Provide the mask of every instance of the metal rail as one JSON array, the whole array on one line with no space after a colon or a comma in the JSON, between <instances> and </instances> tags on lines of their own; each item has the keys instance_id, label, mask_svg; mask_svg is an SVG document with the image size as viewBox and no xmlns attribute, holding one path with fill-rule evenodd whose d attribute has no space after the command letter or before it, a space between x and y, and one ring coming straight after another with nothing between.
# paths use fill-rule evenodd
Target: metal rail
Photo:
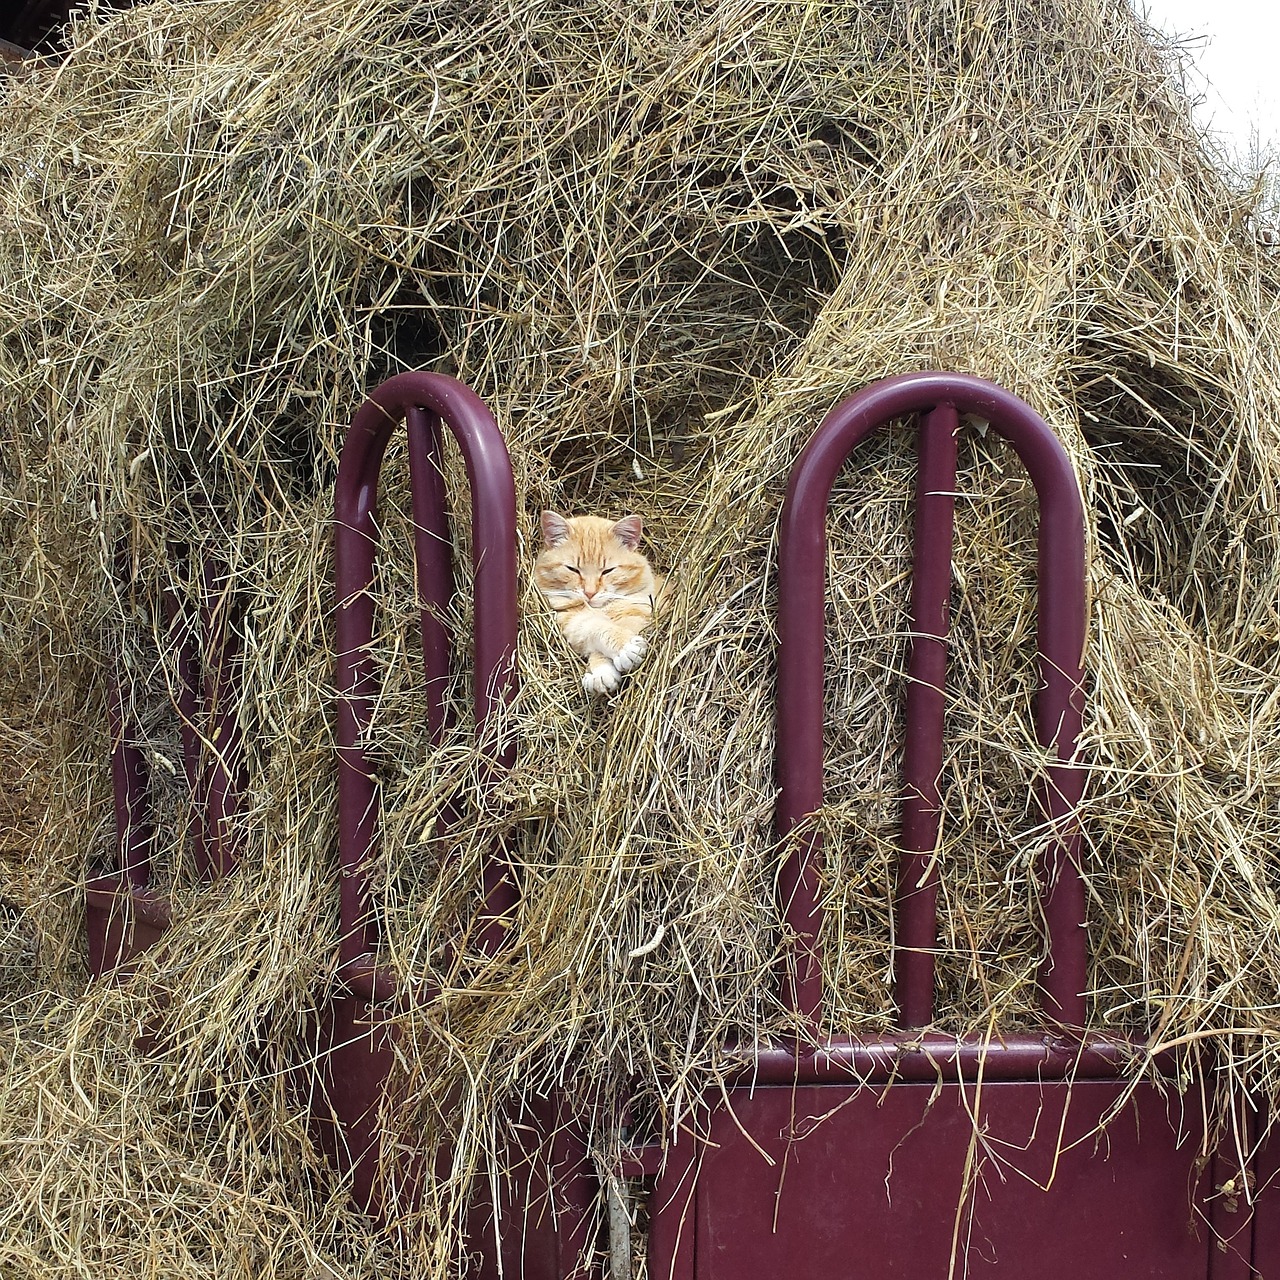
<instances>
[{"instance_id":1,"label":"metal rail","mask_svg":"<svg viewBox=\"0 0 1280 1280\"><path fill-rule=\"evenodd\" d=\"M239 654L239 641L231 624L232 593L225 567L209 559L203 566L199 628L174 592L165 591L164 606L175 657L177 685L169 697L179 717L184 775L191 795L186 835L199 877L209 881L233 871L239 859L235 826L243 783L242 736L238 721L233 673ZM86 914L90 973L99 977L118 971L157 940L170 926L169 897L153 887L152 861L156 837L150 770L141 734L128 705L122 671L116 670L109 681L108 697L115 838L114 866L88 877L86 885ZM123 552L117 558L117 574L124 579L128 561ZM170 552L180 564L188 559L181 548L171 547Z\"/></svg>"},{"instance_id":2,"label":"metal rail","mask_svg":"<svg viewBox=\"0 0 1280 1280\"><path fill-rule=\"evenodd\" d=\"M1035 712L1038 740L1057 757L1046 773L1044 803L1052 835L1041 861L1041 897L1048 938L1040 976L1044 1010L1063 1025L1083 1026L1087 967L1079 830L1075 817L1085 777L1075 758L1083 711L1082 658L1085 622L1084 523L1078 484L1066 452L1046 423L1021 400L988 381L965 375L930 372L886 379L838 405L823 421L793 468L781 520L778 683L778 832L792 844L780 881L781 904L795 939L784 995L792 1009L816 1029L823 1001L818 880L821 840L810 818L823 807L823 685L827 503L836 474L861 441L890 420L926 412L921 435L904 772L903 849L897 896L896 991L901 1029L925 1027L933 1016L939 792L956 457L954 436L959 413L979 415L1011 443L1029 472L1039 499L1037 640L1040 682Z\"/></svg>"}]
</instances>

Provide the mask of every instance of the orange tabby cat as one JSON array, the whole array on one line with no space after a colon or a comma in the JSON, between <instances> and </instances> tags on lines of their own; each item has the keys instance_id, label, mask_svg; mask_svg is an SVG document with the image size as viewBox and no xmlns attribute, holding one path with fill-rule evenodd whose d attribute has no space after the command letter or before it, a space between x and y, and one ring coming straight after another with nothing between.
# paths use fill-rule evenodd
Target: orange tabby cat
<instances>
[{"instance_id":1,"label":"orange tabby cat","mask_svg":"<svg viewBox=\"0 0 1280 1280\"><path fill-rule=\"evenodd\" d=\"M565 518L553 511L543 511L540 521L545 546L535 565L535 580L556 614L557 623L573 649L587 660L590 669L583 677L584 689L595 695L618 689L622 676L637 667L647 653L648 643L641 634L661 604L664 580L654 572L644 555L637 550L643 528L641 517L632 514L616 522L593 516Z\"/></svg>"}]
</instances>

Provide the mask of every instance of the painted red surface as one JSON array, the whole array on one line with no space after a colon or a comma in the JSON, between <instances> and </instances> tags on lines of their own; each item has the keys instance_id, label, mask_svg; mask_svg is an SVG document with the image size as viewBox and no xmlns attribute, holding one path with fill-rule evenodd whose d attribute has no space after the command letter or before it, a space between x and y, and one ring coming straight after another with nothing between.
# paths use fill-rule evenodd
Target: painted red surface
<instances>
[{"instance_id":1,"label":"painted red surface","mask_svg":"<svg viewBox=\"0 0 1280 1280\"><path fill-rule=\"evenodd\" d=\"M1130 1090L1119 1077L1143 1044L1085 1034L1087 967L1081 835L1075 815L1085 776L1076 754L1084 701L1081 663L1085 637L1084 522L1079 490L1068 456L1051 430L1024 402L987 382L964 375L925 373L886 379L835 407L820 425L793 468L780 524L777 832L791 846L779 877L780 906L794 938L782 996L817 1040L824 999L819 951L822 842L806 819L823 805L826 508L833 479L860 442L889 420L921 413L909 681L906 700L901 856L895 905L897 1029L875 1040L823 1042L817 1049L770 1045L742 1048L737 1082L714 1096L665 1149L636 1153L636 1168L663 1157L654 1192L648 1265L651 1280L751 1280L756 1276L954 1278L996 1274L1050 1280L1124 1276L1188 1280L1242 1280L1273 1267L1280 1249L1270 1188L1256 1211L1240 1188L1275 1158L1265 1154L1240 1171L1251 1121L1238 1121L1242 1142L1204 1153L1202 1096L1213 1097L1212 1080L1190 1071L1190 1087L1147 1081ZM1052 753L1039 794L1049 833L1036 876L1047 935L1040 980L1044 1032L1004 1028L986 1043L917 1032L933 1022L937 847L958 418L976 414L1009 441L1029 472L1039 500L1037 634L1040 684L1035 714L1038 739Z\"/></svg>"},{"instance_id":2,"label":"painted red surface","mask_svg":"<svg viewBox=\"0 0 1280 1280\"><path fill-rule=\"evenodd\" d=\"M1280 1280L1280 1132L1273 1132L1259 1153L1255 1163L1255 1193L1257 1197L1254 1217L1253 1266L1259 1280Z\"/></svg>"},{"instance_id":3,"label":"painted red surface","mask_svg":"<svg viewBox=\"0 0 1280 1280\"><path fill-rule=\"evenodd\" d=\"M1100 1131L1101 1123L1123 1099L1123 1084L1089 1080L1073 1084L998 1083L975 1086L905 1084L859 1089L837 1086L768 1087L736 1090L715 1117L692 1179L665 1179L655 1196L659 1213L679 1218L694 1247L678 1251L687 1269L652 1273L654 1279L696 1274L700 1280L744 1280L752 1276L903 1277L1024 1276L1044 1280L1078 1280L1082 1277L1204 1277L1215 1245L1207 1218L1208 1175L1195 1172L1201 1117L1193 1101L1143 1086Z\"/></svg>"}]
</instances>

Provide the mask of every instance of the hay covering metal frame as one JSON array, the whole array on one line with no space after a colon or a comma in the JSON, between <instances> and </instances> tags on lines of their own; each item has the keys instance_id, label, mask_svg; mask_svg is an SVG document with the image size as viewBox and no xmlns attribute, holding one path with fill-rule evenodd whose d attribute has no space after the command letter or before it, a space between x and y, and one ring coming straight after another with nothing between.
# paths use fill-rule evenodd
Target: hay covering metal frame
<instances>
[{"instance_id":1,"label":"hay covering metal frame","mask_svg":"<svg viewBox=\"0 0 1280 1280\"><path fill-rule=\"evenodd\" d=\"M1087 775L1078 754L1083 712L1086 609L1084 515L1071 459L1050 428L1027 404L991 383L961 374L920 373L885 379L837 406L825 418L793 467L780 521L777 703L778 831L787 853L778 878L780 907L791 933L782 995L803 1030L791 1043L735 1047L737 1082L709 1092L693 1124L668 1143L626 1153L618 1173L653 1177L648 1275L656 1280L740 1280L762 1274L918 1276L1015 1271L1060 1280L1091 1274L1250 1278L1280 1270L1280 1250L1268 1221L1280 1212L1274 1140L1255 1153L1248 1107L1235 1118L1248 1154L1242 1162L1228 1142L1210 1155L1195 1140L1215 1102L1201 1062L1150 1054L1154 1036L1123 1039L1085 1030L1088 962L1078 809ZM974 416L1009 440L1032 478L1038 501L1036 729L1046 759L1040 787L1047 843L1036 868L1046 933L1040 985L1048 1030L1034 1035L993 1026L984 1035L958 1039L932 1033L944 721L959 415ZM900 866L896 900L897 1029L879 1038L823 1037L821 836L812 824L823 805L827 502L837 474L862 441L888 422L917 413L919 424Z\"/></svg>"},{"instance_id":2,"label":"hay covering metal frame","mask_svg":"<svg viewBox=\"0 0 1280 1280\"><path fill-rule=\"evenodd\" d=\"M727 1069L727 1036L784 1037L796 1028L778 996L772 751L776 524L788 468L824 410L889 371L945 367L985 373L1033 404L1066 443L1087 500L1090 608L1084 823L1090 945L1088 1026L1117 1034L1150 1029L1159 1049L1204 1048L1223 1100L1279 1097L1280 602L1279 263L1252 175L1224 174L1195 130L1173 50L1118 0L923 0L921 4L390 0L161 0L81 15L60 66L34 66L0 86L0 395L11 446L0 457L0 718L11 750L0 800L0 992L4 992L0 1268L18 1276L310 1280L318 1275L453 1280L464 1266L462 1198L500 1169L521 1105L571 1081L608 1117L618 1080L669 1136ZM502 423L515 466L523 566L532 562L537 509L644 513L651 555L672 581L672 613L616 704L587 707L569 654L531 595L522 611L517 700L501 713L526 749L497 788L484 789L465 675L449 687L455 722L437 751L420 722L419 605L407 555L379 568L377 746L385 842L371 880L393 969L442 998L398 1016L405 1121L415 1133L463 1133L394 1253L321 1179L287 1070L337 978L339 891L333 729L330 495L342 435L368 384L422 366L465 376ZM970 431L960 441L954 581L956 634L1009 636L1007 648L956 645L948 687L935 1020L948 1035L1035 1022L1040 936L1028 869L1044 844L1029 785L1044 763L1030 729L1033 524L1026 483L1001 440ZM841 476L829 510L828 803L823 812L828 1032L862 1038L892 1026L895 996L886 965L898 842L909 461L883 434ZM205 551L226 561L243 649L234 719L246 732L237 875L208 883L193 866L175 666L166 662L166 589L198 616ZM121 983L83 984L83 877L113 846L107 673L114 669L154 785L156 884L171 884L172 928ZM476 947L481 856L500 838L528 871L511 944L486 957ZM385 475L384 536L408 542L411 504L398 442ZM448 439L446 488L463 518L466 482ZM1205 1127L1252 1140L1221 1107ZM469 560L466 518L453 528L457 564ZM615 1137L596 1127L590 1146L607 1163ZM471 619L458 607L447 621L466 646ZM466 872L441 893L443 861Z\"/></svg>"},{"instance_id":3,"label":"hay covering metal frame","mask_svg":"<svg viewBox=\"0 0 1280 1280\"><path fill-rule=\"evenodd\" d=\"M514 486L506 446L490 412L468 387L444 375L406 372L377 387L356 415L346 439L335 487L335 557L338 816L341 865L339 988L325 1004L304 1044L303 1062L291 1076L310 1109L318 1143L359 1209L388 1224L418 1206L421 1178L433 1176L419 1152L395 1140L391 1116L401 1099L394 1077L397 1006L429 1004L440 992L410 988L380 960L381 929L369 884L381 837L377 762L367 743L376 698L374 578L379 546L378 491L383 455L398 424L406 426L412 486L415 566L420 593L426 724L438 746L451 716L445 692L457 660L453 638L443 620L453 603L452 535L446 501L441 431L447 425L461 447L471 491L475 730L487 759L488 788L511 766L516 747L493 733L491 714L514 696L517 619ZM512 1274L547 1280L584 1276L596 1189L578 1115L559 1090L525 1106L524 1140L507 1149L497 1191L467 1207L468 1251L477 1255L480 1276ZM227 641L230 600L215 571L207 566L203 645L195 645L177 601L167 600L183 683L177 695L183 718L184 765L192 795L191 835L198 843L202 878L217 878L237 868L226 830L237 807L239 736L228 713L235 660ZM118 981L130 974L135 959L162 939L171 922L168 898L153 885L150 852L154 828L147 764L114 679L108 696L112 714L112 775L117 831L117 866L90 878L85 889L90 974ZM491 954L505 939L518 898L518 878L500 846L492 846L483 862L478 949ZM200 727L205 721L196 683L200 651L213 655L207 693L211 767L201 770Z\"/></svg>"},{"instance_id":4,"label":"hay covering metal frame","mask_svg":"<svg viewBox=\"0 0 1280 1280\"><path fill-rule=\"evenodd\" d=\"M742 1082L707 1098L697 1114L703 1130L623 1153L614 1177L652 1178L650 1276L739 1280L763 1266L823 1274L853 1258L871 1274L912 1276L962 1259L968 1275L982 1258L1071 1280L1083 1265L1113 1269L1138 1256L1159 1276L1252 1276L1280 1263L1263 1221L1280 1206L1269 1143L1240 1161L1225 1147L1208 1158L1188 1135L1206 1129L1205 1077L1142 1041L1085 1032L1085 907L1078 812L1085 776L1078 754L1084 702L1085 592L1084 514L1071 461L1044 420L1002 388L973 377L930 372L890 378L841 403L824 420L794 466L781 517L778 689L778 831L786 853L777 883L790 934L782 996L802 1029L793 1044L733 1048ZM442 423L461 445L471 492L475 635L475 727L496 772L509 770L517 745L490 732L491 713L514 696L516 630L514 490L506 447L491 414L469 388L441 374L401 374L371 393L348 432L335 488L335 568L341 902L340 989L324 1007L294 1082L308 1101L320 1142L360 1209L387 1222L416 1209L430 1163L394 1135L396 1004L430 1004L439 991L409 990L383 964L369 878L381 840L377 767L366 740L378 691L373 660L379 476L386 445L402 420L408 433L428 729L438 745L449 715L443 692L456 658L444 618L455 594L443 474ZM1013 442L1039 498L1036 725L1048 763L1041 787L1048 842L1038 867L1047 936L1041 981L1046 1016L1057 1032L954 1038L927 1032L933 1021L940 799L959 415L974 415ZM877 1040L822 1039L821 839L812 822L823 807L826 514L834 477L860 443L887 422L920 413L897 945L898 1031ZM523 1107L522 1140L504 1150L503 1174L467 1206L467 1238L480 1275L562 1280L591 1276L600 1189L575 1100L558 1090ZM150 884L147 776L115 693L113 769L120 867L87 887L91 972L107 977L161 938L169 909ZM235 864L219 835L235 803L236 740L222 717L212 783L199 786L195 690L183 683L188 777L209 810L193 812L193 829L209 837L202 873L226 874ZM501 947L519 899L518 874L497 845L482 864L480 952ZM228 702L227 630L205 618L218 658L208 686L213 707ZM1050 1229L1064 1218L1091 1222L1088 1238L1072 1239ZM184 675L196 665L174 607ZM1143 1057L1157 1081L1122 1078ZM982 1163L990 1162L1002 1189L989 1189ZM1247 1138L1256 1126L1244 1112L1235 1121ZM616 1192L610 1214L630 1212ZM612 1266L631 1268L624 1248Z\"/></svg>"}]
</instances>

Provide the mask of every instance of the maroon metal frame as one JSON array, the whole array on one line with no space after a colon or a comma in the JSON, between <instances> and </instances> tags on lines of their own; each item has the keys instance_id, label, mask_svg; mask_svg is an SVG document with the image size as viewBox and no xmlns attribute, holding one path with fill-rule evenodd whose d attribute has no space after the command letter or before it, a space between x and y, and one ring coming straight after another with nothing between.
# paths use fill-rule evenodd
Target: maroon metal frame
<instances>
[{"instance_id":1,"label":"maroon metal frame","mask_svg":"<svg viewBox=\"0 0 1280 1280\"><path fill-rule=\"evenodd\" d=\"M377 692L373 658L374 615L371 591L379 545L377 490L383 455L398 422L406 421L415 531L414 547L419 587L428 733L438 745L450 718L445 696L454 647L443 618L455 590L442 465L442 425L450 430L462 452L471 491L475 733L489 760L491 781L511 764L514 746L503 734L498 711L514 694L517 620L515 490L505 443L488 409L466 386L442 374L403 373L380 385L356 414L341 455L335 492L336 666L341 931L339 976L344 987L321 1012L307 1084L317 1135L350 1185L357 1205L387 1222L417 1202L424 1173L419 1156L383 1148L387 1113L396 1106L392 1071L401 983L379 960L379 927L370 894L369 867L379 848L380 805L375 766L365 741ZM517 1148L507 1152L509 1168L497 1178L498 1204L480 1194L468 1217L468 1248L481 1256L480 1276L511 1275L543 1280L581 1275L596 1192L589 1157L567 1098L559 1093L522 1113ZM483 868L480 946L490 953L503 942L519 897L516 879L501 847L493 848ZM402 997L422 1003L437 993L417 990Z\"/></svg>"},{"instance_id":2,"label":"maroon metal frame","mask_svg":"<svg viewBox=\"0 0 1280 1280\"><path fill-rule=\"evenodd\" d=\"M1041 982L1046 1012L1066 1025L1083 1026L1087 971L1083 884L1079 867L1080 834L1074 817L1085 779L1074 758L1083 709L1082 673L1085 615L1083 512L1076 480L1065 450L1042 419L1020 400L993 384L969 376L929 373L886 379L840 405L825 418L793 469L782 516L779 576L778 731L778 833L795 841L781 881L786 920L797 936L788 994L790 1007L814 1026L823 1000L817 943L822 916L817 903L820 836L805 828L805 818L821 809L823 798L823 679L827 500L835 475L857 445L884 422L927 410L921 430L912 603L913 646L908 679L904 765L903 849L897 908L898 1022L905 1030L926 1025L932 1020L937 876L933 860L940 814L937 784L940 773L958 414L978 414L1011 443L1031 475L1040 503L1037 638L1041 687L1035 712L1039 739L1059 759L1046 778L1047 815L1054 835L1043 859L1044 913L1049 938Z\"/></svg>"},{"instance_id":3,"label":"maroon metal frame","mask_svg":"<svg viewBox=\"0 0 1280 1280\"><path fill-rule=\"evenodd\" d=\"M169 695L179 716L184 774L192 797L187 834L198 876L209 881L231 872L238 863L235 823L243 780L242 737L237 717L234 672L239 654L239 641L229 617L233 599L225 569L210 560L204 567L200 628L196 627L175 593L166 591L164 603L176 660L178 686ZM125 976L138 955L157 943L171 925L169 897L151 884L155 834L150 771L140 732L129 710L121 672L115 672L108 684L108 715L112 743L111 766L116 839L114 868L90 875L86 885L86 924L89 970L92 977ZM186 561L180 549L173 548L176 560ZM117 561L123 570L128 558L122 554ZM200 675L202 664L206 673L202 692Z\"/></svg>"},{"instance_id":4,"label":"maroon metal frame","mask_svg":"<svg viewBox=\"0 0 1280 1280\"><path fill-rule=\"evenodd\" d=\"M824 420L794 466L781 519L777 710L778 832L789 848L779 880L780 906L793 936L781 993L804 1031L794 1042L743 1048L736 1083L704 1100L699 1128L625 1157L622 1173L655 1175L648 1267L652 1280L741 1280L775 1271L860 1276L979 1274L997 1262L1051 1278L1142 1261L1132 1275L1246 1276L1259 1246L1248 1196L1231 1205L1216 1190L1240 1164L1226 1152L1205 1163L1185 1135L1204 1127L1197 1097L1116 1078L1146 1050L1143 1043L1084 1032L1087 955L1077 807L1085 776L1076 754L1082 719L1085 622L1084 519L1078 486L1066 452L1042 419L1009 392L976 377L932 372L885 379L839 405ZM1035 712L1039 741L1052 753L1041 795L1050 837L1038 868L1047 945L1040 975L1045 1031L969 1039L933 1033L937 847L958 421L963 413L978 416L1013 444L1040 498L1037 640L1040 683ZM826 511L831 484L854 448L880 425L921 413L900 867L895 907L896 1031L863 1040L822 1037L820 837L811 820L823 804ZM956 1259L957 1186L972 1174L975 1148L1001 1175L965 1192L984 1244ZM1083 1214L1092 1224L1089 1237L1062 1234ZM1193 1200L1206 1232L1187 1235ZM1236 1125L1247 1151L1252 1124L1241 1116Z\"/></svg>"},{"instance_id":5,"label":"maroon metal frame","mask_svg":"<svg viewBox=\"0 0 1280 1280\"><path fill-rule=\"evenodd\" d=\"M780 881L781 906L794 937L782 991L804 1034L739 1051L738 1082L704 1103L705 1141L684 1133L624 1158L622 1173L655 1177L648 1273L655 1279L741 1280L764 1271L914 1277L946 1264L930 1193L968 1164L975 1142L1025 1154L1024 1182L990 1197L1004 1267L1073 1278L1079 1250L1108 1270L1144 1257L1147 1275L1280 1276L1280 1168L1275 1141L1246 1160L1257 1190L1241 1195L1240 1160L1223 1151L1203 1160L1181 1138L1204 1120L1199 1101L1118 1079L1142 1045L1083 1032L1087 967L1077 808L1085 774L1075 757L1083 707L1084 551L1081 499L1067 455L1044 422L1016 397L978 378L927 372L879 382L830 413L796 463L782 516L778 680L778 832L790 848ZM375 696L371 586L378 547L377 486L384 450L399 420L407 421L429 736L438 743L446 729L453 643L443 620L454 586L440 450L444 425L460 444L472 490L476 730L496 777L513 755L496 712L513 693L516 622L515 495L505 446L488 410L466 387L440 374L402 374L378 388L356 416L342 455L335 497L340 887L340 991L321 1008L309 1057L295 1075L310 1098L316 1129L364 1209L388 1219L417 1196L421 1161L381 1154L402 985L379 961L379 931L368 871L378 849L380 794L365 739ZM961 413L983 417L1018 451L1040 496L1037 735L1057 760L1047 770L1042 796L1050 837L1039 869L1047 942L1041 976L1044 1031L966 1040L927 1031L933 1019L938 827L957 427ZM921 412L906 726L901 861L895 907L897 1030L861 1041L821 1036L820 840L809 819L822 807L825 520L830 484L854 447L880 424ZM560 1091L522 1113L495 1203L480 1195L466 1223L482 1277L585 1278L598 1188L572 1099ZM236 655L225 571L207 564L198 626L174 597L166 601L177 666L184 767L191 789L190 841L200 876L212 878L234 869L237 799L243 784L233 673ZM93 974L122 971L169 926L168 902L150 883L154 833L146 755L118 679L109 688L117 840L114 869L89 879L86 898ZM500 946L518 902L518 884L502 848L493 849L483 870L482 947ZM1063 1213L1090 1221L1092 1239L1060 1251L1038 1179L1053 1183ZM881 1222L887 1163L911 1193ZM1208 1233L1179 1240L1174 1219L1193 1205ZM1246 1153L1257 1123L1241 1114L1235 1128ZM379 1168L401 1184L386 1198Z\"/></svg>"}]
</instances>

